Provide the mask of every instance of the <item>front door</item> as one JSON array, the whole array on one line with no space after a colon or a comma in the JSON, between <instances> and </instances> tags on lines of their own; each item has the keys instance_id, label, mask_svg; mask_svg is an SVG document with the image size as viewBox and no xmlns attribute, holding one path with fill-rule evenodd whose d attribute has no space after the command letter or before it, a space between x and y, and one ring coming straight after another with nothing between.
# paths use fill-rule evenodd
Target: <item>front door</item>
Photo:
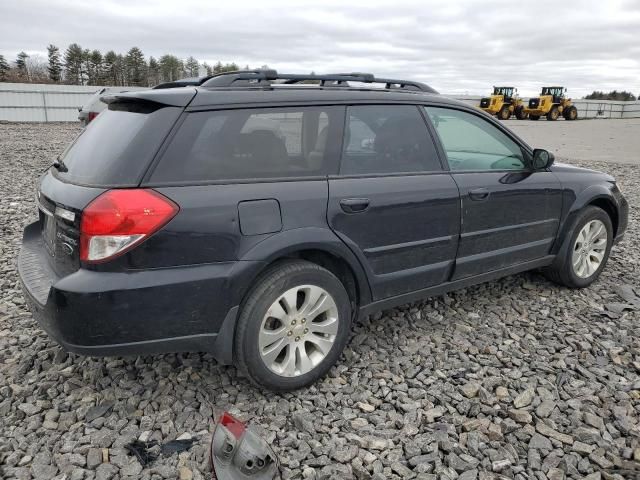
<instances>
[{"instance_id":1,"label":"front door","mask_svg":"<svg viewBox=\"0 0 640 480\"><path fill-rule=\"evenodd\" d=\"M562 205L561 186L555 175L549 171L534 171L528 168L528 153L512 138L481 115L461 110L441 107L425 107L434 125L446 154L453 178L460 189L462 212L462 220L459 246L452 280L480 274L541 258L548 255L558 229Z\"/></svg>"},{"instance_id":2,"label":"front door","mask_svg":"<svg viewBox=\"0 0 640 480\"><path fill-rule=\"evenodd\" d=\"M410 105L365 105L348 107L340 175L329 179L328 223L337 235L354 251L367 271L375 301L446 282L451 273L457 247L460 221L460 206L458 189L449 172L443 171L435 146L419 107Z\"/></svg>"}]
</instances>

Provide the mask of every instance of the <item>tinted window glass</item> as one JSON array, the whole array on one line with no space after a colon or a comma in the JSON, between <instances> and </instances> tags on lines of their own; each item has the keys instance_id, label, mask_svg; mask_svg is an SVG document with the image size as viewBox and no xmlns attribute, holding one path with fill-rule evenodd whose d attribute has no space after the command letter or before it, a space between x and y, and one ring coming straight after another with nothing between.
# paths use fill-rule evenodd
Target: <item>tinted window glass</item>
<instances>
[{"instance_id":1,"label":"tinted window glass","mask_svg":"<svg viewBox=\"0 0 640 480\"><path fill-rule=\"evenodd\" d=\"M170 107L160 108L156 105L120 104L111 104L109 109L102 112L87 126L61 156L62 161L69 171L64 172L54 169L54 174L69 182L90 185L119 186L132 186L137 184L149 163L170 129L177 119L183 109Z\"/></svg>"},{"instance_id":2,"label":"tinted window glass","mask_svg":"<svg viewBox=\"0 0 640 480\"><path fill-rule=\"evenodd\" d=\"M417 107L409 105L372 105L368 106L353 106L348 108L341 168L341 174L369 174L434 171L442 169L435 148L424 121Z\"/></svg>"},{"instance_id":3,"label":"tinted window glass","mask_svg":"<svg viewBox=\"0 0 640 480\"><path fill-rule=\"evenodd\" d=\"M271 178L298 176L327 175L329 166L325 159L331 157L330 149L336 142L328 142L331 128L337 129L340 109L335 107L294 107L286 108L232 110L190 113L169 146L151 177L151 182L204 181L231 179Z\"/></svg>"},{"instance_id":4,"label":"tinted window glass","mask_svg":"<svg viewBox=\"0 0 640 480\"><path fill-rule=\"evenodd\" d=\"M525 165L522 151L519 146L505 134L480 116L453 109L434 107L425 107L437 131L446 153L451 170L498 170L523 169Z\"/></svg>"}]
</instances>

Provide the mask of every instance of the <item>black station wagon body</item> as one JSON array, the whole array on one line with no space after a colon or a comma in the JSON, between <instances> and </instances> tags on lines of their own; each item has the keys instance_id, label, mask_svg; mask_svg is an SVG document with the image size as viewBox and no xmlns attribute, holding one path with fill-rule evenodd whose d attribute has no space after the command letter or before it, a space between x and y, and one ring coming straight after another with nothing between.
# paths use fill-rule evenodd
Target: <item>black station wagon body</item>
<instances>
[{"instance_id":1,"label":"black station wagon body","mask_svg":"<svg viewBox=\"0 0 640 480\"><path fill-rule=\"evenodd\" d=\"M221 363L240 362L258 384L277 389L295 388L316 378L340 355L309 354L310 368L294 366L287 372L244 364L250 356L245 330L238 330L239 317L271 292L263 282L293 281L296 266L316 265L340 284L332 295L332 284L321 287L335 303L323 319L336 317L348 327L352 317L532 268L555 269L556 280L569 285L560 272L563 255L589 256L584 247L571 237L587 208L596 208L608 218L603 254L625 233L628 205L611 177L602 173L548 161L536 166L537 153L511 131L479 110L434 93L403 88L350 87L340 83L329 85L247 85L218 87L214 86L138 91L107 98L109 109L97 117L38 182L39 220L26 228L18 267L33 314L50 335L70 351L92 355L136 354L177 351L211 351ZM167 217L148 231L132 231L100 240L104 212L120 201L125 208L146 200L159 203ZM265 314L246 312L247 333ZM293 319L288 335L297 339L307 334ZM597 252L587 259L584 273L596 268ZM300 285L316 285L311 270ZM320 339L334 339L344 333L318 334ZM142 206L140 222L153 207ZM274 269L285 273L271 280ZM280 383L300 377L300 383ZM263 311L278 309L276 302Z\"/></svg>"}]
</instances>

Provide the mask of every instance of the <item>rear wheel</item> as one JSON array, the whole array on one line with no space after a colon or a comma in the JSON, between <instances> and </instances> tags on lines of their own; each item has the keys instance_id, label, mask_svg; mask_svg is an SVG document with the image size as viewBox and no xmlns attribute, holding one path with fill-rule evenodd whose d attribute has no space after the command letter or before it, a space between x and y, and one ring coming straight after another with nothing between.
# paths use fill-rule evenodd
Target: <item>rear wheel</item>
<instances>
[{"instance_id":1,"label":"rear wheel","mask_svg":"<svg viewBox=\"0 0 640 480\"><path fill-rule=\"evenodd\" d=\"M539 120L540 116L538 115L529 115L529 119L532 120L536 121Z\"/></svg>"},{"instance_id":2,"label":"rear wheel","mask_svg":"<svg viewBox=\"0 0 640 480\"><path fill-rule=\"evenodd\" d=\"M613 238L613 229L610 217L606 212L596 206L589 206L582 211L575 220L571 233L564 241L553 265L543 271L550 280L571 288L580 288L587 287L597 279L606 265L609 256Z\"/></svg>"},{"instance_id":3,"label":"rear wheel","mask_svg":"<svg viewBox=\"0 0 640 480\"><path fill-rule=\"evenodd\" d=\"M515 115L518 120L523 120L527 118L527 114L524 110L524 107L522 106L517 106L515 110Z\"/></svg>"},{"instance_id":4,"label":"rear wheel","mask_svg":"<svg viewBox=\"0 0 640 480\"><path fill-rule=\"evenodd\" d=\"M511 116L511 111L509 107L509 105L503 105L499 112L498 111L497 117L501 120L508 120Z\"/></svg>"},{"instance_id":5,"label":"rear wheel","mask_svg":"<svg viewBox=\"0 0 640 480\"><path fill-rule=\"evenodd\" d=\"M276 266L265 274L247 297L238 320L235 341L236 363L239 369L255 384L274 391L286 391L301 388L321 378L339 358L348 340L351 323L351 306L349 297L340 280L327 270L314 263L303 261L290 261Z\"/></svg>"},{"instance_id":6,"label":"rear wheel","mask_svg":"<svg viewBox=\"0 0 640 480\"><path fill-rule=\"evenodd\" d=\"M547 120L554 121L558 119L560 115L560 113L559 109L555 104L547 114L546 116Z\"/></svg>"}]
</instances>

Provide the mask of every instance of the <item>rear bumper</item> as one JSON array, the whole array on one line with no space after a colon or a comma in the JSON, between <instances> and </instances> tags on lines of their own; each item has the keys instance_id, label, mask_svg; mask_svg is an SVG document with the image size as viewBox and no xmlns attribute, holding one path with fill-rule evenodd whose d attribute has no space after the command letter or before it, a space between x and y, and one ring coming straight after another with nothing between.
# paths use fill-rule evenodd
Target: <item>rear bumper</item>
<instances>
[{"instance_id":1,"label":"rear bumper","mask_svg":"<svg viewBox=\"0 0 640 480\"><path fill-rule=\"evenodd\" d=\"M244 278L252 278L251 272L261 269L261 262L231 262L151 270L119 272L103 272L81 269L64 277L58 277L49 266L49 260L40 238L39 225L35 223L26 227L18 267L27 303L35 319L50 336L69 351L87 355L133 355L187 351L210 351L221 363L230 363L232 359L232 348L239 293L246 288Z\"/></svg>"}]
</instances>

